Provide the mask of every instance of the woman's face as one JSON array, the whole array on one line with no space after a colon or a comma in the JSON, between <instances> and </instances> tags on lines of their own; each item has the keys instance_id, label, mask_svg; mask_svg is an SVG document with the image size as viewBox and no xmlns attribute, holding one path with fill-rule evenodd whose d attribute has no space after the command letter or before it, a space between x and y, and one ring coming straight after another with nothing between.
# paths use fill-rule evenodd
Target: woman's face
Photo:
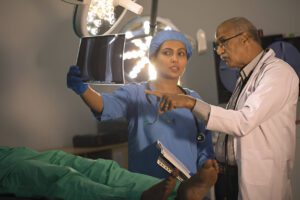
<instances>
[{"instance_id":1,"label":"woman's face","mask_svg":"<svg viewBox=\"0 0 300 200\"><path fill-rule=\"evenodd\" d=\"M175 79L179 79L180 76L184 73L187 63L187 55L185 46L182 42L174 40L170 40L165 42L160 46L160 47L158 51L155 56L151 58L152 63L155 67L157 72L157 78Z\"/></svg>"}]
</instances>

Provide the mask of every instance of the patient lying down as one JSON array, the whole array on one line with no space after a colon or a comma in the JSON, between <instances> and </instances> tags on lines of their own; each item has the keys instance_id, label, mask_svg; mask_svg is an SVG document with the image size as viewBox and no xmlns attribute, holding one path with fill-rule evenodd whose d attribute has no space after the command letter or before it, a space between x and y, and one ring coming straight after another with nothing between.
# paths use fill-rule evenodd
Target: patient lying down
<instances>
[{"instance_id":1,"label":"patient lying down","mask_svg":"<svg viewBox=\"0 0 300 200\"><path fill-rule=\"evenodd\" d=\"M13 194L17 196L28 197L45 197L50 199L79 200L115 199L144 200L151 200L155 199L160 200L170 199L187 200L201 199L214 184L217 178L218 166L214 160L209 160L205 163L204 167L188 180L179 184L175 178L178 174L178 170L165 180L162 180L142 174L134 173L122 168L115 162L111 160L100 159L94 160L73 155L60 151L56 151L38 152L28 148L18 148L0 147L0 194Z\"/></svg>"}]
</instances>

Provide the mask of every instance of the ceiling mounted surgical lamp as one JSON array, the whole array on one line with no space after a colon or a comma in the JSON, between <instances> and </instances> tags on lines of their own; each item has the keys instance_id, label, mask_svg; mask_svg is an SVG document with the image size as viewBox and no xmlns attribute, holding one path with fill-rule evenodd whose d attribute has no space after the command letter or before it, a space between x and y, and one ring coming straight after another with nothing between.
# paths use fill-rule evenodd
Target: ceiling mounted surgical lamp
<instances>
[{"instance_id":1,"label":"ceiling mounted surgical lamp","mask_svg":"<svg viewBox=\"0 0 300 200\"><path fill-rule=\"evenodd\" d=\"M116 27L120 22L124 16L127 10L129 10L134 13L138 15L142 13L143 7L134 2L137 0L61 0L68 3L74 4L75 6L73 21L73 25L75 33L80 37L110 34Z\"/></svg>"}]
</instances>

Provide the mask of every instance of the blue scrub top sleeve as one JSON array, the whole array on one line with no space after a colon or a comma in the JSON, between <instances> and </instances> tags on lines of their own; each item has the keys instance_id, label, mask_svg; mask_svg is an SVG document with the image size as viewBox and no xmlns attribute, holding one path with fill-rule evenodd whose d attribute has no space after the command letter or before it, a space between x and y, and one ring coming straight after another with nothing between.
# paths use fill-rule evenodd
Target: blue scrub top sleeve
<instances>
[{"instance_id":1,"label":"blue scrub top sleeve","mask_svg":"<svg viewBox=\"0 0 300 200\"><path fill-rule=\"evenodd\" d=\"M122 86L113 92L111 93L105 93L101 94L103 99L103 109L102 113L97 113L92 111L94 115L99 121L106 120L122 118L128 118L129 109L130 105L132 105L136 103L137 91L137 84L129 84Z\"/></svg>"}]
</instances>

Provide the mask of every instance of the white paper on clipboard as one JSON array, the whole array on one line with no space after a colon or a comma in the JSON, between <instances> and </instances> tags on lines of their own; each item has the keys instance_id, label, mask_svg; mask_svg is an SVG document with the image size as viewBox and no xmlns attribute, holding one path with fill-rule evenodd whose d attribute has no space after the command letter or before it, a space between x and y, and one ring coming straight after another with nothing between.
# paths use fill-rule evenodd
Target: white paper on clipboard
<instances>
[{"instance_id":1,"label":"white paper on clipboard","mask_svg":"<svg viewBox=\"0 0 300 200\"><path fill-rule=\"evenodd\" d=\"M178 180L183 181L188 179L192 176L190 176L190 172L185 165L172 154L160 141L157 141L157 147L160 151L160 154L157 160L157 164L166 170L167 172L172 173L172 172L176 167L179 171L179 174L177 178Z\"/></svg>"}]
</instances>

